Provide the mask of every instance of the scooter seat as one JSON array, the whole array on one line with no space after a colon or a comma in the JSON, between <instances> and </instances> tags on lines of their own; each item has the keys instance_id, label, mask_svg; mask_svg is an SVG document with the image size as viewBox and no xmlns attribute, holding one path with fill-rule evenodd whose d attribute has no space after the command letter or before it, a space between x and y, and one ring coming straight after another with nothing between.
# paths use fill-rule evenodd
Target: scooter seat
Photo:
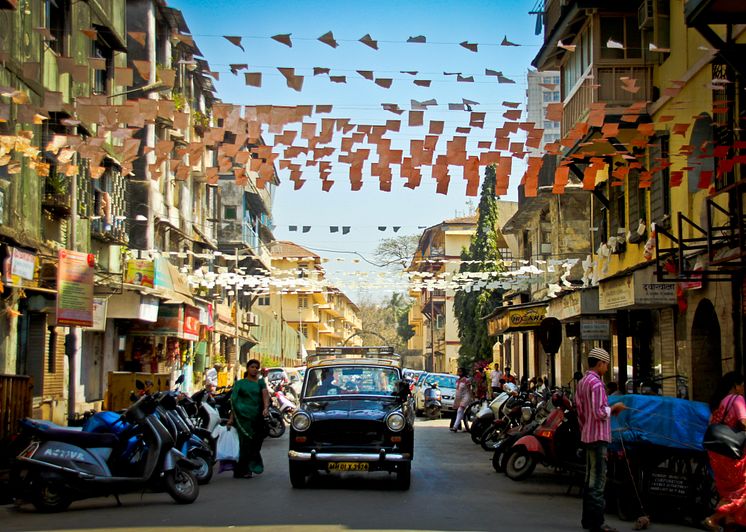
<instances>
[{"instance_id":1,"label":"scooter seat","mask_svg":"<svg viewBox=\"0 0 746 532\"><path fill-rule=\"evenodd\" d=\"M116 435L108 433L99 433L87 432L35 422L27 419L24 423L34 434L37 437L46 441L58 441L74 445L85 448L100 448L113 447L117 445L119 440Z\"/></svg>"}]
</instances>

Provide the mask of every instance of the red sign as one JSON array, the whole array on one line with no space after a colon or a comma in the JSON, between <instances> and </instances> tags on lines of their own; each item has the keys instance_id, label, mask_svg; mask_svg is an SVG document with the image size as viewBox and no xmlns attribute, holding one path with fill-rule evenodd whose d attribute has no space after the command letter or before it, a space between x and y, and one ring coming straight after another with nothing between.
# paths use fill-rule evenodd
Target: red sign
<instances>
[{"instance_id":1,"label":"red sign","mask_svg":"<svg viewBox=\"0 0 746 532\"><path fill-rule=\"evenodd\" d=\"M187 305L183 305L184 313L182 334L182 338L186 340L193 340L195 341L199 339L200 315L200 309Z\"/></svg>"}]
</instances>

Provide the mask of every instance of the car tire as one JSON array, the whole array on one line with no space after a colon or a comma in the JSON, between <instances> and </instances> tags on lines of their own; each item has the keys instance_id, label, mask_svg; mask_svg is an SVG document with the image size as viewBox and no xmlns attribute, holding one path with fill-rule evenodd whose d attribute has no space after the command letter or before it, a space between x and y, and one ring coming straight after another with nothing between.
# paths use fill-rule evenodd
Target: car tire
<instances>
[{"instance_id":1,"label":"car tire","mask_svg":"<svg viewBox=\"0 0 746 532\"><path fill-rule=\"evenodd\" d=\"M532 474L537 464L534 456L523 447L520 447L512 452L505 465L505 472L507 477L515 481L523 480Z\"/></svg>"},{"instance_id":2,"label":"car tire","mask_svg":"<svg viewBox=\"0 0 746 532\"><path fill-rule=\"evenodd\" d=\"M397 489L404 491L409 490L411 483L411 463L406 463L400 464L396 474L396 483Z\"/></svg>"},{"instance_id":3,"label":"car tire","mask_svg":"<svg viewBox=\"0 0 746 532\"><path fill-rule=\"evenodd\" d=\"M307 476L308 472L304 466L295 462L290 461L289 464L289 474L291 486L295 489L304 489L307 484Z\"/></svg>"}]
</instances>

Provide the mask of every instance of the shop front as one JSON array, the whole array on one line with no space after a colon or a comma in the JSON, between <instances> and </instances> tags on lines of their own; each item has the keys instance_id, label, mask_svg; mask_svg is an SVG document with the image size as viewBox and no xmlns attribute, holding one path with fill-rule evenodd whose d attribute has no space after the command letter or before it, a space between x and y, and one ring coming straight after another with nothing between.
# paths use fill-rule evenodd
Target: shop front
<instances>
[{"instance_id":1,"label":"shop front","mask_svg":"<svg viewBox=\"0 0 746 532\"><path fill-rule=\"evenodd\" d=\"M502 344L502 352L498 361L503 368L510 367L513 374L522 377L543 377L549 374L548 368L551 361L545 355L536 332L547 312L547 302L533 303L498 307L486 318L489 335L496 338L498 342Z\"/></svg>"},{"instance_id":2,"label":"shop front","mask_svg":"<svg viewBox=\"0 0 746 532\"><path fill-rule=\"evenodd\" d=\"M677 297L676 284L656 281L655 269L651 266L617 278L601 281L599 285L599 310L604 311L613 311L612 325L615 336L612 343L615 366L615 378L630 393L659 393L664 395L684 397L688 395L688 370L678 364L675 330Z\"/></svg>"},{"instance_id":3,"label":"shop front","mask_svg":"<svg viewBox=\"0 0 746 532\"><path fill-rule=\"evenodd\" d=\"M560 358L559 362L560 374L564 376L560 383L567 383L575 372L584 372L584 359L589 350L596 346L601 347L611 352L611 339L612 335L610 315L613 315L613 311L600 311L599 306L599 290L596 286L563 293L549 302L547 316L557 318L563 325L563 339L559 354Z\"/></svg>"}]
</instances>

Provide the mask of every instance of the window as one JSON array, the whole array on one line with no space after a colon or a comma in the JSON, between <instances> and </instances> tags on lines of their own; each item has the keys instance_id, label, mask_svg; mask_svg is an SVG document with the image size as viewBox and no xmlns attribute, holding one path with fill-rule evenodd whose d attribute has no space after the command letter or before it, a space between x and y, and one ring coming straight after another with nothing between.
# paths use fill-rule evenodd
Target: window
<instances>
[{"instance_id":1,"label":"window","mask_svg":"<svg viewBox=\"0 0 746 532\"><path fill-rule=\"evenodd\" d=\"M93 92L97 94L105 94L109 92L110 81L113 76L113 50L99 35L97 40L93 41L93 45L92 56L95 58L104 59L106 68L102 70L94 70L93 79Z\"/></svg>"},{"instance_id":2,"label":"window","mask_svg":"<svg viewBox=\"0 0 746 532\"><path fill-rule=\"evenodd\" d=\"M300 324L299 329L301 334L306 338L310 337L309 336L308 324Z\"/></svg>"},{"instance_id":3,"label":"window","mask_svg":"<svg viewBox=\"0 0 746 532\"><path fill-rule=\"evenodd\" d=\"M317 368L309 371L307 380L306 397L342 395L382 395L389 396L395 394L399 376L397 369L382 367L373 367L339 366L332 368Z\"/></svg>"},{"instance_id":4,"label":"window","mask_svg":"<svg viewBox=\"0 0 746 532\"><path fill-rule=\"evenodd\" d=\"M45 25L54 39L48 43L50 48L56 53L60 55L67 55L67 37L70 27L70 5L69 0L45 0Z\"/></svg>"},{"instance_id":5,"label":"window","mask_svg":"<svg viewBox=\"0 0 746 532\"><path fill-rule=\"evenodd\" d=\"M236 220L237 218L237 207L235 206L224 206L224 219L227 220Z\"/></svg>"},{"instance_id":6,"label":"window","mask_svg":"<svg viewBox=\"0 0 746 532\"><path fill-rule=\"evenodd\" d=\"M614 186L610 183L609 199L610 201L610 215L609 232L608 237L624 236L623 233L626 233L626 215L624 186ZM612 179L611 183L620 181Z\"/></svg>"},{"instance_id":7,"label":"window","mask_svg":"<svg viewBox=\"0 0 746 532\"><path fill-rule=\"evenodd\" d=\"M649 150L648 170L652 173L652 182L650 190L650 199L651 221L664 227L670 227L671 202L670 191L670 170L667 165L669 161L669 135L660 135L653 142Z\"/></svg>"},{"instance_id":8,"label":"window","mask_svg":"<svg viewBox=\"0 0 746 532\"><path fill-rule=\"evenodd\" d=\"M638 169L633 169L629 171L628 182L628 199L629 207L628 214L629 226L628 231L635 231L641 219L644 221L647 219L646 212L646 189L639 187L640 179L640 174Z\"/></svg>"},{"instance_id":9,"label":"window","mask_svg":"<svg viewBox=\"0 0 746 532\"><path fill-rule=\"evenodd\" d=\"M626 16L604 16L600 17L600 37L601 59L621 60L628 59L640 59L642 56L642 38L638 26L637 15L630 15ZM606 43L610 40L623 44L624 49L613 48L609 48Z\"/></svg>"},{"instance_id":10,"label":"window","mask_svg":"<svg viewBox=\"0 0 746 532\"><path fill-rule=\"evenodd\" d=\"M309 299L307 295L299 295L298 298L298 307L303 309L309 307Z\"/></svg>"},{"instance_id":11,"label":"window","mask_svg":"<svg viewBox=\"0 0 746 532\"><path fill-rule=\"evenodd\" d=\"M563 92L566 99L592 62L591 51L591 39L590 26L586 26L581 32L575 40L576 52L567 54L567 59L562 68L562 78Z\"/></svg>"},{"instance_id":12,"label":"window","mask_svg":"<svg viewBox=\"0 0 746 532\"><path fill-rule=\"evenodd\" d=\"M270 306L270 296L268 295L263 295L258 297L257 304L260 306Z\"/></svg>"}]
</instances>

